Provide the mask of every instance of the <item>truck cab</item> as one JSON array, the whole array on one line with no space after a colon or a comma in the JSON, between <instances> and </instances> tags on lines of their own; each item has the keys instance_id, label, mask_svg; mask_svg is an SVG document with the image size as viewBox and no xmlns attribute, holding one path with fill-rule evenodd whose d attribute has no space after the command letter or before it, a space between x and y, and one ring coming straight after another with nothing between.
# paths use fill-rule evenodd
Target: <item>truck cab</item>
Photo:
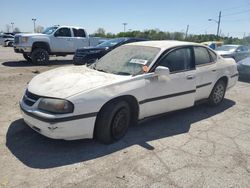
<instances>
[{"instance_id":1,"label":"truck cab","mask_svg":"<svg viewBox=\"0 0 250 188\"><path fill-rule=\"evenodd\" d=\"M79 27L65 26L52 26L45 29L43 33L23 34L19 34L15 35L14 44L14 51L17 53L22 53L25 59L34 63L41 64L47 64L49 60L49 55L64 56L75 53L76 49L83 47L94 46L98 44L98 40L91 40L84 29Z\"/></svg>"}]
</instances>

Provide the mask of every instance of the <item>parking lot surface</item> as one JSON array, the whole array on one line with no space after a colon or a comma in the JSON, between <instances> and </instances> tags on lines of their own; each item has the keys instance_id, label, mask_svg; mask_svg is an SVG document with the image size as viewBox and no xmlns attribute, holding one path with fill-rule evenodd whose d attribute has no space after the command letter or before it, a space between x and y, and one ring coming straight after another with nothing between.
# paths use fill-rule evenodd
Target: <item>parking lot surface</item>
<instances>
[{"instance_id":1,"label":"parking lot surface","mask_svg":"<svg viewBox=\"0 0 250 188\"><path fill-rule=\"evenodd\" d=\"M241 81L232 89L227 92L225 101L218 107L209 107L204 104L187 109L171 113L167 115L142 122L136 126L130 128L124 139L111 145L103 145L93 140L66 141L49 139L38 134L25 125L20 114L18 103L23 94L27 82L36 75L47 70L62 66L72 66L72 56L61 58L52 58L50 66L36 66L23 60L22 55L14 53L12 48L6 48L0 47L0 126L0 187L103 187L199 187L249 187L250 181L250 83L246 81Z\"/></svg>"}]
</instances>

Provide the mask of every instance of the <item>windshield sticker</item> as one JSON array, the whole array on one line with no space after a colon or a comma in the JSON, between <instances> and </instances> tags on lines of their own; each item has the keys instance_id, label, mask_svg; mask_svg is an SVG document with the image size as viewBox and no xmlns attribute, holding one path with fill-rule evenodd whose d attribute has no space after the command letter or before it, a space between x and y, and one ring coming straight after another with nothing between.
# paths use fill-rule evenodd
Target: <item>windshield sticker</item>
<instances>
[{"instance_id":1,"label":"windshield sticker","mask_svg":"<svg viewBox=\"0 0 250 188\"><path fill-rule=\"evenodd\" d=\"M140 59L131 59L130 62L131 63L139 64L144 65L148 62L148 60Z\"/></svg>"}]
</instances>

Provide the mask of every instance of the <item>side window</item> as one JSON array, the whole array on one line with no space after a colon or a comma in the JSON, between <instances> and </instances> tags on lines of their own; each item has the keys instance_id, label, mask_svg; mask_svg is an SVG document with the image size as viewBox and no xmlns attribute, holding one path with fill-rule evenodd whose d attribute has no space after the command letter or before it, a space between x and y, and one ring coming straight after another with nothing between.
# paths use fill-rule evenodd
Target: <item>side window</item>
<instances>
[{"instance_id":1,"label":"side window","mask_svg":"<svg viewBox=\"0 0 250 188\"><path fill-rule=\"evenodd\" d=\"M86 34L84 30L83 29L79 29L78 32L78 36L81 37L86 37Z\"/></svg>"},{"instance_id":2,"label":"side window","mask_svg":"<svg viewBox=\"0 0 250 188\"><path fill-rule=\"evenodd\" d=\"M86 36L85 31L82 29L77 29L73 28L74 37L80 37L85 38Z\"/></svg>"},{"instance_id":3,"label":"side window","mask_svg":"<svg viewBox=\"0 0 250 188\"><path fill-rule=\"evenodd\" d=\"M194 66L192 62L192 53L190 48L180 48L182 49L177 49L171 52L161 59L159 64L160 66L164 66L169 68L170 72L177 72L185 70L189 70L193 68L194 68Z\"/></svg>"},{"instance_id":4,"label":"side window","mask_svg":"<svg viewBox=\"0 0 250 188\"><path fill-rule=\"evenodd\" d=\"M244 51L248 51L248 48L245 46L243 46Z\"/></svg>"},{"instance_id":5,"label":"side window","mask_svg":"<svg viewBox=\"0 0 250 188\"><path fill-rule=\"evenodd\" d=\"M55 36L60 37L71 37L71 32L69 28L60 28L60 29L56 31Z\"/></svg>"},{"instance_id":6,"label":"side window","mask_svg":"<svg viewBox=\"0 0 250 188\"><path fill-rule=\"evenodd\" d=\"M207 49L203 47L194 47L195 60L195 64L197 65L201 65L209 63L211 63L210 56Z\"/></svg>"},{"instance_id":7,"label":"side window","mask_svg":"<svg viewBox=\"0 0 250 188\"><path fill-rule=\"evenodd\" d=\"M215 62L217 59L217 55L213 52L210 50L208 50L212 61Z\"/></svg>"}]
</instances>

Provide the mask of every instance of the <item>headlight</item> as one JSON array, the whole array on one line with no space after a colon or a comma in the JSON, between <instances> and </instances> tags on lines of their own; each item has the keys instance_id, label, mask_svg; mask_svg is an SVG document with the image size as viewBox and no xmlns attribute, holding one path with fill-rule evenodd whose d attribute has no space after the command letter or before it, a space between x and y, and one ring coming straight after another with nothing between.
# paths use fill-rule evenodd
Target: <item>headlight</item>
<instances>
[{"instance_id":1,"label":"headlight","mask_svg":"<svg viewBox=\"0 0 250 188\"><path fill-rule=\"evenodd\" d=\"M38 103L38 109L46 111L51 113L58 114L72 113L74 109L74 105L70 102L66 100L61 99L43 98L40 101L39 105Z\"/></svg>"},{"instance_id":2,"label":"headlight","mask_svg":"<svg viewBox=\"0 0 250 188\"><path fill-rule=\"evenodd\" d=\"M30 37L21 37L21 42L23 43L27 43L28 42L28 38Z\"/></svg>"}]
</instances>

